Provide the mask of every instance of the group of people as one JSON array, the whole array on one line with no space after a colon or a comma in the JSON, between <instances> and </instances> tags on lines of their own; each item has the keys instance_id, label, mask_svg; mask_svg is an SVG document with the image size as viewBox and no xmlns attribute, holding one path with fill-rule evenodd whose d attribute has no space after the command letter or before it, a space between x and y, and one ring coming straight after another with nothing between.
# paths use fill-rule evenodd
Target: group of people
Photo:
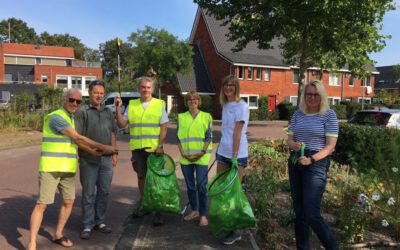
<instances>
[{"instance_id":1,"label":"group of people","mask_svg":"<svg viewBox=\"0 0 400 250\"><path fill-rule=\"evenodd\" d=\"M116 145L116 136L117 126L121 128L129 126L130 134L129 148L132 153L132 166L137 175L140 197L143 196L147 167L147 158L151 153L164 154L163 146L166 140L168 116L164 101L153 97L154 83L153 78L143 77L139 83L140 98L132 100L122 114L122 100L118 96L116 100L116 114L101 104L105 91L102 81L92 81L89 86L89 95L90 103L79 108L82 98L79 89L69 89L64 93L63 107L47 115L44 119L42 147L39 168L39 196L31 216L29 249L36 249L36 240L46 206L54 202L55 193L58 188L63 200L53 241L65 247L74 245L62 232L70 214L75 196L74 178L79 160L80 178L82 189L82 230L79 238L90 239L93 229L103 233L111 233L112 229L105 222L107 203L114 168L118 161L118 151ZM329 108L327 97L323 84L319 81L311 81L303 88L299 108L294 114L290 124L288 135L288 145L292 151L292 155L297 155L304 144L306 154L298 157L297 162L289 161L289 176L294 210L296 215L295 226L297 249L309 249L308 238L310 226L317 234L326 249L338 249L335 237L321 216L320 205L326 182L326 176L329 166L329 154L334 150L338 133L338 123L334 111ZM208 168L212 150L212 115L201 110L201 96L193 91L184 96L188 111L178 115L177 126L177 138L180 155L179 160L187 188L187 193L191 209L183 218L187 221L198 219L200 226L208 226L207 211L208 198L206 189ZM249 120L249 110L247 105L240 97L240 85L237 77L230 75L223 80L219 98L222 108L221 140L216 152L217 174L233 166L238 168L240 180L244 175L244 170L247 166L248 146L246 133ZM241 234L238 229L229 233L222 238L222 244L230 245L241 239ZM154 217L153 226L160 226L165 223L162 214L157 212ZM133 216L141 216L139 202Z\"/></svg>"}]
</instances>

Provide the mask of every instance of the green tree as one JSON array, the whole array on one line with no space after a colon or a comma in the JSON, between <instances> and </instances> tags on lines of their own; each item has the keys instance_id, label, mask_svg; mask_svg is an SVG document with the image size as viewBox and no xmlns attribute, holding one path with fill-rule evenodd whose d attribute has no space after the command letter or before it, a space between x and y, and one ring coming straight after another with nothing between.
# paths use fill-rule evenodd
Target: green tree
<instances>
[{"instance_id":1,"label":"green tree","mask_svg":"<svg viewBox=\"0 0 400 250\"><path fill-rule=\"evenodd\" d=\"M192 47L185 41L181 41L177 38L163 29L159 30L146 26L144 30L138 30L130 35L128 39L132 44L134 58L134 62L133 66L137 75L146 75L151 66L157 74L158 80L160 82L167 82L174 83L176 74L177 72L186 73L192 69Z\"/></svg>"},{"instance_id":2,"label":"green tree","mask_svg":"<svg viewBox=\"0 0 400 250\"><path fill-rule=\"evenodd\" d=\"M118 51L116 43L116 40L110 40L103 43L101 43L99 51L100 53L100 57L102 60L102 66L104 74L112 80L112 78L117 78L118 74L118 62L117 64ZM119 51L120 59L121 77L121 81L126 75L131 78L132 78L134 74L133 63L134 58L133 57L133 52L132 47L130 43L122 42Z\"/></svg>"},{"instance_id":3,"label":"green tree","mask_svg":"<svg viewBox=\"0 0 400 250\"><path fill-rule=\"evenodd\" d=\"M100 60L100 52L99 50L86 47L85 48L84 57L85 61L92 62L99 62Z\"/></svg>"},{"instance_id":4,"label":"green tree","mask_svg":"<svg viewBox=\"0 0 400 250\"><path fill-rule=\"evenodd\" d=\"M352 74L357 77L367 76L370 72L365 72L365 65L373 65L374 63L369 57L370 53L380 51L385 45L385 39L391 37L378 34L382 29L382 20L385 13L395 8L393 0L349 0L325 1L313 0L307 1L285 0L255 1L213 0L194 0L194 2L205 8L219 20L224 20L225 25L229 24L229 39L237 42L235 50L240 51L251 41L256 41L260 49L271 49L271 40L279 38L281 42L281 47L285 61L290 65L298 65L300 73L299 92L304 83L306 69L312 66L317 66L322 69L333 70L342 68L348 63Z\"/></svg>"},{"instance_id":5,"label":"green tree","mask_svg":"<svg viewBox=\"0 0 400 250\"><path fill-rule=\"evenodd\" d=\"M4 42L6 41L14 43L26 43L33 44L37 43L38 39L37 35L34 29L29 27L25 21L11 17L6 20L2 20L0 23L0 42ZM11 41L9 41L9 26L10 28Z\"/></svg>"},{"instance_id":6,"label":"green tree","mask_svg":"<svg viewBox=\"0 0 400 250\"><path fill-rule=\"evenodd\" d=\"M44 32L40 34L39 41L41 44L52 46L72 47L74 49L75 57L76 58L82 60L84 60L84 56L87 49L80 39L75 37L68 34L54 34L52 35L47 32Z\"/></svg>"},{"instance_id":7,"label":"green tree","mask_svg":"<svg viewBox=\"0 0 400 250\"><path fill-rule=\"evenodd\" d=\"M396 81L400 79L400 64L396 64L398 65L393 65L392 74L393 74L393 78L395 78L392 80Z\"/></svg>"}]
</instances>

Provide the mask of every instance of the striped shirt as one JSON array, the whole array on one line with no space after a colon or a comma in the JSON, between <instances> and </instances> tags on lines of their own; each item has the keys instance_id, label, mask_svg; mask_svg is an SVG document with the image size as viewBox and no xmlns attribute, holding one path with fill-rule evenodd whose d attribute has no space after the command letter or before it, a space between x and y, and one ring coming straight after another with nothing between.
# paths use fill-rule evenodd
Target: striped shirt
<instances>
[{"instance_id":1,"label":"striped shirt","mask_svg":"<svg viewBox=\"0 0 400 250\"><path fill-rule=\"evenodd\" d=\"M332 109L328 109L324 115L317 114L313 115L309 115L305 114L299 109L294 112L289 129L288 134L294 135L294 142L301 142L305 143L307 149L318 151L322 150L326 145L326 137L329 136L334 137L338 137L339 127L337 117L335 113Z\"/></svg>"}]
</instances>

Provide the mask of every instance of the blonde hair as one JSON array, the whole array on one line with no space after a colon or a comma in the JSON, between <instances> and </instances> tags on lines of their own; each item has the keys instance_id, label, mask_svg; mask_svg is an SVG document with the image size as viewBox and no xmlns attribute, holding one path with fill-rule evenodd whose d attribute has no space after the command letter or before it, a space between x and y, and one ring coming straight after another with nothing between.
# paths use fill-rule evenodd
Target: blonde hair
<instances>
[{"instance_id":1,"label":"blonde hair","mask_svg":"<svg viewBox=\"0 0 400 250\"><path fill-rule=\"evenodd\" d=\"M241 100L240 95L240 87L239 80L236 76L232 75L228 75L223 79L221 87L219 99L222 107L223 106L228 102L228 100L224 92L224 86L230 83L235 85L235 101L238 102Z\"/></svg>"},{"instance_id":2,"label":"blonde hair","mask_svg":"<svg viewBox=\"0 0 400 250\"><path fill-rule=\"evenodd\" d=\"M326 113L326 112L329 108L328 98L327 95L325 88L322 82L318 80L311 80L303 87L300 98L299 108L303 113L308 114L309 114L305 100L306 96L305 96L307 88L311 86L315 87L318 94L319 94L320 98L319 112L317 113L322 115Z\"/></svg>"},{"instance_id":3,"label":"blonde hair","mask_svg":"<svg viewBox=\"0 0 400 250\"><path fill-rule=\"evenodd\" d=\"M189 91L185 97L185 106L188 107L187 103L189 99L197 99L199 103L198 105L200 108L202 101L200 95L195 91L190 91L190 93Z\"/></svg>"}]
</instances>

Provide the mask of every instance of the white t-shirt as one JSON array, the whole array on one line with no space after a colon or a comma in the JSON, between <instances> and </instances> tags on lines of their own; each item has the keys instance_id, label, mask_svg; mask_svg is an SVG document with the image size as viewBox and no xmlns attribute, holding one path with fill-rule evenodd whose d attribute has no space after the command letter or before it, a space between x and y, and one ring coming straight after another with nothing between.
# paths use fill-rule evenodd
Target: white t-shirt
<instances>
[{"instance_id":1,"label":"white t-shirt","mask_svg":"<svg viewBox=\"0 0 400 250\"><path fill-rule=\"evenodd\" d=\"M167 123L169 121L168 114L167 114L165 106L163 106L162 113L162 119L161 117L160 123L161 125ZM128 120L127 118L128 116L129 104L128 104L123 115L124 119L127 120ZM142 106L144 110L146 109L150 102L150 101L148 102L141 102Z\"/></svg>"},{"instance_id":2,"label":"white t-shirt","mask_svg":"<svg viewBox=\"0 0 400 250\"><path fill-rule=\"evenodd\" d=\"M249 118L249 112L248 105L242 100L239 102L230 102L226 103L223 107L222 114L222 121L221 132L222 136L218 150L218 154L227 158L232 158L233 150L233 138L234 128L237 122L244 121L244 125L241 132L241 136L238 154L236 158L241 158L248 157L248 143L246 134Z\"/></svg>"}]
</instances>

